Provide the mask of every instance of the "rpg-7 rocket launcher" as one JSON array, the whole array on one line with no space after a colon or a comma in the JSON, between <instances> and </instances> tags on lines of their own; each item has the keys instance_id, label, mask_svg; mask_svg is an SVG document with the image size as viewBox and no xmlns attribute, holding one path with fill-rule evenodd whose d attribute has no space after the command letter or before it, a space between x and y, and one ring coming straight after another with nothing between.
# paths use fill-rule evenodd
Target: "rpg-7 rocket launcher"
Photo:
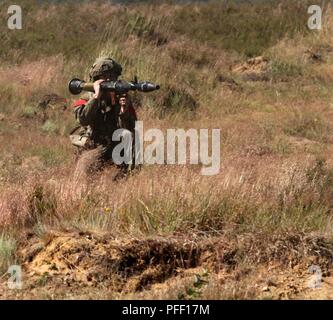
<instances>
[{"instance_id":1,"label":"rpg-7 rocket launcher","mask_svg":"<svg viewBox=\"0 0 333 320\"><path fill-rule=\"evenodd\" d=\"M130 91L151 92L159 89L160 87L159 85L146 81L138 82L136 76L135 79L129 82L121 80L113 81L105 81L100 84L101 91L107 91L114 92L119 94L124 93L128 93L126 92ZM91 82L86 82L80 79L74 78L69 83L68 87L70 92L74 95L80 94L83 91L94 92L93 83Z\"/></svg>"}]
</instances>

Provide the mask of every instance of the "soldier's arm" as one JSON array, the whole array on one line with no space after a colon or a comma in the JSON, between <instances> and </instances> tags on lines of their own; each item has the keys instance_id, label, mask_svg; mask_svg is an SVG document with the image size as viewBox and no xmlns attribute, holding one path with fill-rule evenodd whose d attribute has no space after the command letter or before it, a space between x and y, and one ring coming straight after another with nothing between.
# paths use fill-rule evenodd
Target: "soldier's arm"
<instances>
[{"instance_id":1,"label":"soldier's arm","mask_svg":"<svg viewBox=\"0 0 333 320\"><path fill-rule=\"evenodd\" d=\"M130 96L127 96L126 102L126 106L124 106L124 112L120 113L119 117L120 117L121 122L121 126L126 129L131 130L129 131L134 132L135 128L135 121L137 121L137 115L135 110ZM121 105L123 101L120 101Z\"/></svg>"},{"instance_id":2,"label":"soldier's arm","mask_svg":"<svg viewBox=\"0 0 333 320\"><path fill-rule=\"evenodd\" d=\"M92 98L85 104L83 104L75 108L74 111L76 119L82 126L92 125L96 117L97 111L99 110L100 106L98 102L101 95L101 93L100 84L105 80L101 79L100 79L95 81L93 85L95 93L94 94Z\"/></svg>"},{"instance_id":3,"label":"soldier's arm","mask_svg":"<svg viewBox=\"0 0 333 320\"><path fill-rule=\"evenodd\" d=\"M131 131L134 132L135 126L136 117L131 113L129 109L128 108L125 112L120 115L121 123L122 123L122 127Z\"/></svg>"},{"instance_id":4,"label":"soldier's arm","mask_svg":"<svg viewBox=\"0 0 333 320\"><path fill-rule=\"evenodd\" d=\"M91 125L94 121L96 117L96 115L99 109L99 106L98 99L94 98L91 98L87 103L76 107L74 110L76 120L83 126Z\"/></svg>"}]
</instances>

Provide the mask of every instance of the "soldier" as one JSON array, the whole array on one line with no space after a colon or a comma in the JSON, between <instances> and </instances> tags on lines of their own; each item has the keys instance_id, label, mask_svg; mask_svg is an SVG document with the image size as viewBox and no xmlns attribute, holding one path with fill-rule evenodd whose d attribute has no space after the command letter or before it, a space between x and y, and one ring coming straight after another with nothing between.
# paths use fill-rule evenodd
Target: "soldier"
<instances>
[{"instance_id":1,"label":"soldier","mask_svg":"<svg viewBox=\"0 0 333 320\"><path fill-rule=\"evenodd\" d=\"M76 171L76 179L83 174L86 175L101 169L105 164L114 163L112 156L113 148L120 142L112 141L112 134L118 129L123 129L116 132L121 132L122 139L130 139L134 140L134 134L135 122L137 118L135 111L129 99L126 95L118 96L113 92L102 92L99 85L104 81L116 81L121 74L123 68L111 58L101 58L96 60L89 73L90 79L94 84L94 94L89 100L85 99L78 100L74 105L74 111L75 117L83 129L79 135L72 135L80 138L72 140L73 144L79 147L79 158ZM115 177L116 181L119 177L123 177L130 167L127 163L119 166L121 170Z\"/></svg>"}]
</instances>

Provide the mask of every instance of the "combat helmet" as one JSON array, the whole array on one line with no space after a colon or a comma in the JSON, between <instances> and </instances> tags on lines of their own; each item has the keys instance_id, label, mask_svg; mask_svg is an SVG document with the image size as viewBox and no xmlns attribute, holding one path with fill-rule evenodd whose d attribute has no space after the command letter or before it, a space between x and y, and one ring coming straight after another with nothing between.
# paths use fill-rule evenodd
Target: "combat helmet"
<instances>
[{"instance_id":1,"label":"combat helmet","mask_svg":"<svg viewBox=\"0 0 333 320\"><path fill-rule=\"evenodd\" d=\"M122 71L122 66L113 59L108 57L102 57L97 59L91 67L90 69L89 76L91 81L95 81L101 76L107 74L111 75L117 78L121 75Z\"/></svg>"}]
</instances>

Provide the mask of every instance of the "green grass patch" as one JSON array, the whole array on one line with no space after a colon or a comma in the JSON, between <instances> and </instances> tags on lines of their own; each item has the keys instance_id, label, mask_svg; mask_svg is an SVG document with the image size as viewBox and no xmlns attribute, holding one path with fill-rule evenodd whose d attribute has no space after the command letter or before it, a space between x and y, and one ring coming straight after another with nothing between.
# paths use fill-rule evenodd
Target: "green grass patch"
<instances>
[{"instance_id":1,"label":"green grass patch","mask_svg":"<svg viewBox=\"0 0 333 320\"><path fill-rule=\"evenodd\" d=\"M330 131L330 127L323 118L321 114L304 110L295 109L290 113L290 117L287 119L286 124L284 128L284 132L289 135L298 137L302 137L307 139L316 141L321 142L326 142L329 136Z\"/></svg>"},{"instance_id":2,"label":"green grass patch","mask_svg":"<svg viewBox=\"0 0 333 320\"><path fill-rule=\"evenodd\" d=\"M63 146L56 145L54 146L38 146L33 148L28 152L30 156L36 156L40 157L43 162L46 166L54 166L62 164L69 160L70 154L69 154L67 149Z\"/></svg>"},{"instance_id":3,"label":"green grass patch","mask_svg":"<svg viewBox=\"0 0 333 320\"><path fill-rule=\"evenodd\" d=\"M57 124L50 120L47 120L42 126L41 128L43 132L50 134L55 134L59 132L59 128L58 128Z\"/></svg>"},{"instance_id":4,"label":"green grass patch","mask_svg":"<svg viewBox=\"0 0 333 320\"><path fill-rule=\"evenodd\" d=\"M303 70L301 66L287 62L281 61L273 61L271 65L272 75L273 79L278 80L278 79L291 78L298 77L303 75Z\"/></svg>"},{"instance_id":5,"label":"green grass patch","mask_svg":"<svg viewBox=\"0 0 333 320\"><path fill-rule=\"evenodd\" d=\"M255 56L261 54L268 48L275 44L286 35L292 37L298 33L306 34L308 31L306 22L308 18L307 13L307 0L297 4L297 1L271 1L256 3L251 3L243 2L235 4L230 3L226 4L221 2L216 1L206 5L200 5L196 6L196 10L192 10L192 5L184 6L178 10L173 18L173 30L178 33L187 35L201 43L205 43L218 48L234 51L247 56Z\"/></svg>"}]
</instances>

